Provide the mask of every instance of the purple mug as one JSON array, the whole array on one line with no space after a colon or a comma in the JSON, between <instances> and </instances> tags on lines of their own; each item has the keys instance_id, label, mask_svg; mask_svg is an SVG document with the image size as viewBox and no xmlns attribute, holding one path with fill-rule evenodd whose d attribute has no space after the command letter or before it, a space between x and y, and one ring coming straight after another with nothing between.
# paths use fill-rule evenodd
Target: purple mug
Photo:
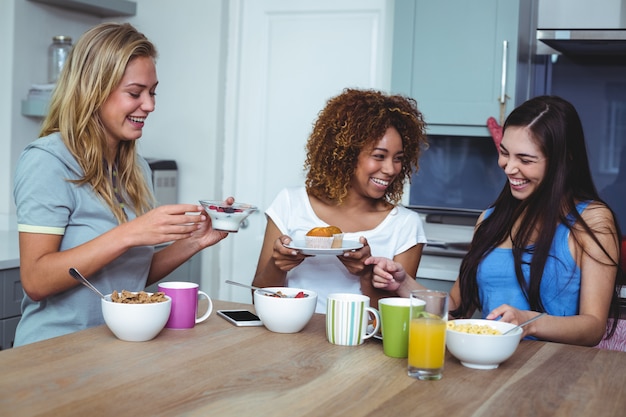
<instances>
[{"instance_id":1,"label":"purple mug","mask_svg":"<svg viewBox=\"0 0 626 417\"><path fill-rule=\"evenodd\" d=\"M163 282L158 284L158 290L171 297L172 301L170 315L165 327L173 329L187 329L192 328L198 323L205 321L210 315L213 308L211 298L204 292L199 290L199 284L188 282ZM207 310L201 317L197 317L198 297L204 297L208 302L208 306Z\"/></svg>"}]
</instances>

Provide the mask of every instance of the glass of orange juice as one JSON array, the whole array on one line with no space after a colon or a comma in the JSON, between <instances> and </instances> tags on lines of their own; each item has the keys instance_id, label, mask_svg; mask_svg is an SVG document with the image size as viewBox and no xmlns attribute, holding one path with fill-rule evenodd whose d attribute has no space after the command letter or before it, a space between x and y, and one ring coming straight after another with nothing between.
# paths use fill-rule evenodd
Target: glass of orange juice
<instances>
[{"instance_id":1,"label":"glass of orange juice","mask_svg":"<svg viewBox=\"0 0 626 417\"><path fill-rule=\"evenodd\" d=\"M408 375L421 380L436 380L441 379L444 365L446 325L448 312L448 296L447 292L428 290L417 290L410 293L410 318L408 352Z\"/></svg>"}]
</instances>

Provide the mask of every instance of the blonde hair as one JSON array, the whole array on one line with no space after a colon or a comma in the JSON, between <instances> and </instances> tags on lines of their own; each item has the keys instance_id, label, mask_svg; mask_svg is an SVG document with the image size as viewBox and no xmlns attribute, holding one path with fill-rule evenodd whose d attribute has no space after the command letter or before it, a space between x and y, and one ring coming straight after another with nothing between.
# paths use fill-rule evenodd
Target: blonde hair
<instances>
[{"instance_id":1,"label":"blonde hair","mask_svg":"<svg viewBox=\"0 0 626 417\"><path fill-rule=\"evenodd\" d=\"M155 46L141 33L129 24L104 23L94 27L85 33L72 48L52 96L48 114L43 123L40 136L45 136L58 131L64 143L85 173L80 180L73 180L77 185L90 184L111 210L120 224L126 221L125 215L117 200L111 182L108 177L108 168L105 153L106 148L104 127L100 114L100 108L121 81L128 63L136 57L149 57L156 60L157 54ZM137 157L135 141L122 141L119 146L117 158L117 185L124 199L138 215L148 212L154 205L154 198L141 168L136 162Z\"/></svg>"}]
</instances>

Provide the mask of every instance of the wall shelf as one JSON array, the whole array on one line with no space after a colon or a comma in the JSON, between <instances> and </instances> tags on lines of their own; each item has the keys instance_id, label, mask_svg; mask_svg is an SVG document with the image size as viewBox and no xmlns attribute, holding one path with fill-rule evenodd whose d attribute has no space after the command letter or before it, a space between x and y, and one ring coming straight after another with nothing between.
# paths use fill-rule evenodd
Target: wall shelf
<instances>
[{"instance_id":1,"label":"wall shelf","mask_svg":"<svg viewBox=\"0 0 626 417\"><path fill-rule=\"evenodd\" d=\"M133 16L136 14L136 2L125 0L41 0L29 0L33 2L55 6L57 7L89 14L100 17Z\"/></svg>"},{"instance_id":2,"label":"wall shelf","mask_svg":"<svg viewBox=\"0 0 626 417\"><path fill-rule=\"evenodd\" d=\"M28 99L24 99L21 103L21 113L23 116L36 117L45 117L47 113L49 102L48 100Z\"/></svg>"}]
</instances>

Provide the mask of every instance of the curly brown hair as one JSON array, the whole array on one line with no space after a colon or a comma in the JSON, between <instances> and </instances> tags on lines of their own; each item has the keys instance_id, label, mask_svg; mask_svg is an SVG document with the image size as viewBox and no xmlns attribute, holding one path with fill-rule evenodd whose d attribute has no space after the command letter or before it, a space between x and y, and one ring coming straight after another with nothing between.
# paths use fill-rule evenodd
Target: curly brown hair
<instances>
[{"instance_id":1,"label":"curly brown hair","mask_svg":"<svg viewBox=\"0 0 626 417\"><path fill-rule=\"evenodd\" d=\"M394 127L401 135L404 154L401 172L389 186L383 198L387 202L395 205L401 200L405 180L411 181L411 175L419 169L418 161L422 151L428 146L425 130L426 125L414 99L400 95L390 95L374 90L345 89L341 94L330 99L324 109L320 112L306 146L307 154L304 166L308 171L305 184L308 193L318 198L341 204L348 193L357 164L359 155L363 150L374 147L383 136L389 127Z\"/></svg>"}]
</instances>

